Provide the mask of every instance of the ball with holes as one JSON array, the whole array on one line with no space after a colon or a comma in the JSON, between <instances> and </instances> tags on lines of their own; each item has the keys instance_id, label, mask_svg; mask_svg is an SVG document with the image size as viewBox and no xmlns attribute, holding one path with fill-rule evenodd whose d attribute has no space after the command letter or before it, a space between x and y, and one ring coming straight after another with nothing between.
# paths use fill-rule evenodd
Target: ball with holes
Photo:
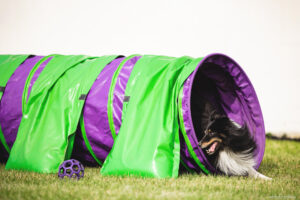
<instances>
[{"instance_id":1,"label":"ball with holes","mask_svg":"<svg viewBox=\"0 0 300 200\"><path fill-rule=\"evenodd\" d=\"M61 165L60 165L58 173L58 177L62 179L66 176L70 178L73 178L78 179L83 178L84 174L84 168L82 164L77 160L73 159L72 159L64 161Z\"/></svg>"}]
</instances>

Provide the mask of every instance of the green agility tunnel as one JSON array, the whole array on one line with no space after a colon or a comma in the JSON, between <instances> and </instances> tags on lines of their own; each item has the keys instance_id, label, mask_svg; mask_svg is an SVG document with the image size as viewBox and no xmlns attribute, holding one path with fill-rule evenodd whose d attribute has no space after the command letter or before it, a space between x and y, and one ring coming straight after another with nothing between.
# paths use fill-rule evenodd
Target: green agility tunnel
<instances>
[{"instance_id":1,"label":"green agility tunnel","mask_svg":"<svg viewBox=\"0 0 300 200\"><path fill-rule=\"evenodd\" d=\"M1 141L0 150L1 160L6 162L6 169L16 169L47 173L56 173L60 164L66 159L75 158L86 164L103 166L100 173L114 175L126 175L130 174L147 177L177 177L180 169L194 172L219 173L208 161L205 153L199 148L198 143L202 136L199 130L197 117L201 111L197 107L195 102L202 98L208 99L225 114L240 125L247 124L253 134L257 145L256 168L258 168L263 158L265 143L265 134L262 114L254 88L241 67L232 59L222 54L212 54L202 58L157 56L149 55L134 55L126 57L117 55L98 57L79 55L74 56L56 55L43 56L25 55L0 55L0 137Z\"/></svg>"}]
</instances>

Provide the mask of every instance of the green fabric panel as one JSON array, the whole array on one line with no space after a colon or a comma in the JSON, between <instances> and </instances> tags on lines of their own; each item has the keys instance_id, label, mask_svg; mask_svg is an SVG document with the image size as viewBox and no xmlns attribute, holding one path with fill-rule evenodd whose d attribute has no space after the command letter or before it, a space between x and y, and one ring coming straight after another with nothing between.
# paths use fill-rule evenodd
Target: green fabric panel
<instances>
[{"instance_id":1,"label":"green fabric panel","mask_svg":"<svg viewBox=\"0 0 300 200\"><path fill-rule=\"evenodd\" d=\"M6 165L6 169L19 169L45 173L56 173L60 164L64 161L65 157L68 157L67 152L68 146L71 145L69 140L71 135L75 133L82 110L84 102L78 98L83 94L87 94L102 69L117 56L92 57L82 56L70 56L54 55L50 62L46 66L32 88L31 94L25 107L22 120L19 128L17 137Z\"/></svg>"},{"instance_id":2,"label":"green fabric panel","mask_svg":"<svg viewBox=\"0 0 300 200\"><path fill-rule=\"evenodd\" d=\"M25 61L28 56L29 55L0 55L0 86L1 86L5 87L7 82L13 73L20 64Z\"/></svg>"},{"instance_id":3,"label":"green fabric panel","mask_svg":"<svg viewBox=\"0 0 300 200\"><path fill-rule=\"evenodd\" d=\"M6 142L3 132L1 128L1 125L0 127L0 140L2 144L8 153L10 153L10 149Z\"/></svg>"},{"instance_id":4,"label":"green fabric panel","mask_svg":"<svg viewBox=\"0 0 300 200\"><path fill-rule=\"evenodd\" d=\"M70 159L72 154L74 143L75 138L75 134L76 133L72 134L68 137L68 144L67 149L66 151L64 160L66 160Z\"/></svg>"},{"instance_id":5,"label":"green fabric panel","mask_svg":"<svg viewBox=\"0 0 300 200\"><path fill-rule=\"evenodd\" d=\"M91 57L84 55L68 56L62 55L58 55L52 54L54 55L50 55L46 56L39 61L33 68L26 81L24 90L23 94L22 105L22 110L24 115L26 108L26 104L30 104L30 101L35 101L35 96L40 96L41 94L45 95L47 94L49 89L51 89L56 82L65 72L67 70L82 62L83 62L87 59L91 59L94 57ZM30 97L27 102L26 100L27 98L28 88L34 73L41 64L47 59L52 56L53 57L49 63L48 63L39 76L35 83L32 87L30 95Z\"/></svg>"},{"instance_id":6,"label":"green fabric panel","mask_svg":"<svg viewBox=\"0 0 300 200\"><path fill-rule=\"evenodd\" d=\"M25 61L28 56L29 55L0 55L0 85L1 87L5 87L9 79L14 72L21 63ZM7 151L9 153L10 153L10 149L7 144L3 133L1 127L0 128L0 139L2 144ZM4 93L0 92L0 102Z\"/></svg>"},{"instance_id":7,"label":"green fabric panel","mask_svg":"<svg viewBox=\"0 0 300 200\"><path fill-rule=\"evenodd\" d=\"M30 72L26 80L24 87L24 89L22 97L22 112L24 112L25 108L24 108L27 103L28 90L31 82L31 80L36 71L40 66L42 63L46 61L49 57L54 56L52 55L47 55L49 56L45 56L36 63Z\"/></svg>"},{"instance_id":8,"label":"green fabric panel","mask_svg":"<svg viewBox=\"0 0 300 200\"><path fill-rule=\"evenodd\" d=\"M180 149L177 98L181 87L188 76L193 72L200 60L187 57L176 58L161 56L154 56L148 55L141 58L134 67L126 87L125 95L130 97L130 102L124 102L123 109L122 125L116 138L115 143L100 172L105 175L135 175L147 177L157 177L161 178L170 177L177 177L178 173L180 158Z\"/></svg>"}]
</instances>

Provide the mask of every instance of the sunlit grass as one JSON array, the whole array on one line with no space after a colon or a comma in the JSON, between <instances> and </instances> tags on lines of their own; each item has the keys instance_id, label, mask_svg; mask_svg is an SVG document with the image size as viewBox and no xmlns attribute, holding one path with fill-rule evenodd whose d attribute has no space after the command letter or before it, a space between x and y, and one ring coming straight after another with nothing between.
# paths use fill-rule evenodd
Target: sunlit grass
<instances>
[{"instance_id":1,"label":"sunlit grass","mask_svg":"<svg viewBox=\"0 0 300 200\"><path fill-rule=\"evenodd\" d=\"M126 178L101 176L99 172L101 168L85 168L85 178L78 181L65 179L59 180L56 174L42 174L27 172L14 171L12 170L8 171L4 169L4 165L0 165L0 199L298 199L300 196L300 143L292 141L283 141L267 140L265 156L259 171L264 174L274 179L271 181L265 181L242 177L235 177L211 176L191 174L180 175L178 179L161 179L147 178L125 177Z\"/></svg>"}]
</instances>

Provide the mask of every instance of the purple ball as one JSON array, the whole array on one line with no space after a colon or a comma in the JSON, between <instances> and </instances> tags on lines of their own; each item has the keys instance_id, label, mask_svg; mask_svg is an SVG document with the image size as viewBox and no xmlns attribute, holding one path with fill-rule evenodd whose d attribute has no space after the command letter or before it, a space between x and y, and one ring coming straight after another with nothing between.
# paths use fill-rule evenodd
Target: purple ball
<instances>
[{"instance_id":1,"label":"purple ball","mask_svg":"<svg viewBox=\"0 0 300 200\"><path fill-rule=\"evenodd\" d=\"M60 178L65 178L63 177L68 176L70 178L76 178L78 179L83 178L84 174L84 168L82 164L77 160L73 159L72 159L64 161L59 167L58 176Z\"/></svg>"}]
</instances>

